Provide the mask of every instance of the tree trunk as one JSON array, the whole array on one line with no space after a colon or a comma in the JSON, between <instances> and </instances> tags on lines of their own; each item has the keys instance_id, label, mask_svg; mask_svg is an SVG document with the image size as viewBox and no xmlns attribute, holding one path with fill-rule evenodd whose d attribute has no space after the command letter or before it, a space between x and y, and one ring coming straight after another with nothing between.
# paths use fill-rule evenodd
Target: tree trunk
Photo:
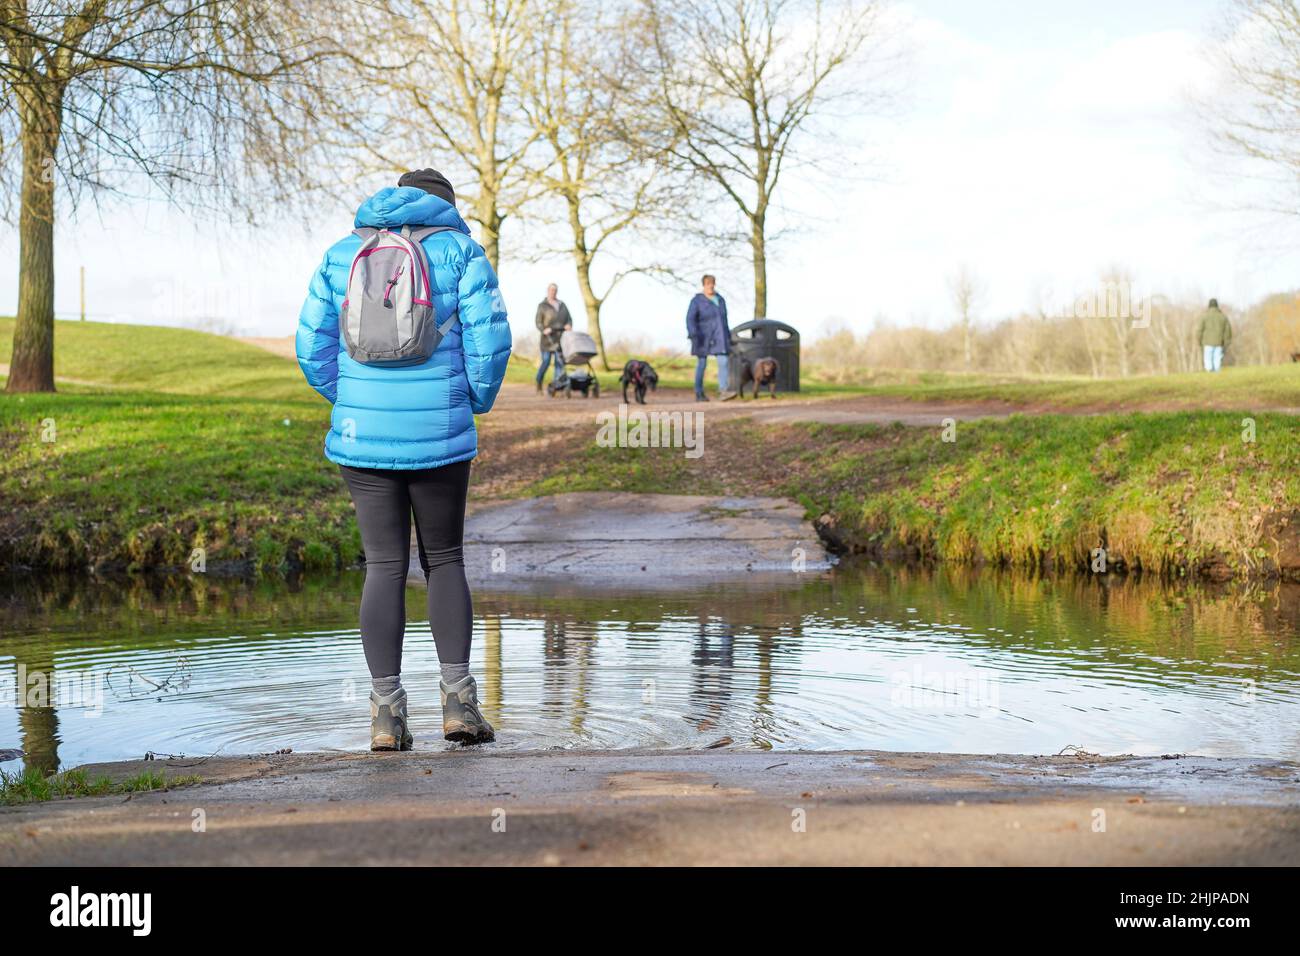
<instances>
[{"instance_id":1,"label":"tree trunk","mask_svg":"<svg viewBox=\"0 0 1300 956\"><path fill-rule=\"evenodd\" d=\"M612 372L605 350L600 323L600 313L603 301L596 296L592 287L590 276L591 259L575 249L574 256L579 287L582 294L588 322L587 330L595 342L603 370Z\"/></svg>"},{"instance_id":2,"label":"tree trunk","mask_svg":"<svg viewBox=\"0 0 1300 956\"><path fill-rule=\"evenodd\" d=\"M499 272L499 247L501 226L504 218L498 209L496 193L487 189L481 189L476 205L476 217L480 225L480 243L494 272Z\"/></svg>"},{"instance_id":3,"label":"tree trunk","mask_svg":"<svg viewBox=\"0 0 1300 956\"><path fill-rule=\"evenodd\" d=\"M10 370L6 392L54 392L54 216L55 160L60 132L61 94L56 96L53 103L38 102L38 90L32 90L30 98L22 107L23 166L19 223L19 292Z\"/></svg>"},{"instance_id":4,"label":"tree trunk","mask_svg":"<svg viewBox=\"0 0 1300 956\"><path fill-rule=\"evenodd\" d=\"M600 323L600 312L604 301L596 296L591 281L592 254L588 250L585 226L582 222L580 204L576 193L570 190L567 197L568 212L573 241L572 249L578 281L588 321L588 332L596 344L603 371L611 371L605 349Z\"/></svg>"},{"instance_id":5,"label":"tree trunk","mask_svg":"<svg viewBox=\"0 0 1300 956\"><path fill-rule=\"evenodd\" d=\"M1089 363L1092 378L1099 378L1100 374L1098 358L1094 349L1090 329L1085 321L1076 320L1076 324L1084 344Z\"/></svg>"},{"instance_id":6,"label":"tree trunk","mask_svg":"<svg viewBox=\"0 0 1300 956\"><path fill-rule=\"evenodd\" d=\"M753 259L754 281L754 319L767 318L767 280L765 230L765 215L759 214L751 218L752 233L751 240Z\"/></svg>"}]
</instances>

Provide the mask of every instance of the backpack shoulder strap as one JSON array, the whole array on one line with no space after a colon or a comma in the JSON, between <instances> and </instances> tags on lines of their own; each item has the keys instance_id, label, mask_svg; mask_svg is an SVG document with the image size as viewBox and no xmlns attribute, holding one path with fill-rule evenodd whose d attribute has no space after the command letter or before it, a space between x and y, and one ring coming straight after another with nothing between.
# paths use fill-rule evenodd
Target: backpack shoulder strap
<instances>
[{"instance_id":1,"label":"backpack shoulder strap","mask_svg":"<svg viewBox=\"0 0 1300 956\"><path fill-rule=\"evenodd\" d=\"M440 325L437 330L440 337L445 337L456 323L459 317L458 308L449 316L447 320Z\"/></svg>"},{"instance_id":2,"label":"backpack shoulder strap","mask_svg":"<svg viewBox=\"0 0 1300 956\"><path fill-rule=\"evenodd\" d=\"M409 225L402 227L400 233L403 238L413 243L423 255L422 240L432 234L449 231L460 232L456 227L443 225L421 226L413 228ZM457 308L437 329L439 337L445 337L459 319L459 312Z\"/></svg>"},{"instance_id":3,"label":"backpack shoulder strap","mask_svg":"<svg viewBox=\"0 0 1300 956\"><path fill-rule=\"evenodd\" d=\"M459 232L460 230L453 226L436 225L434 226L423 226L412 228L408 226L403 227L402 235L406 238L419 242L430 235L440 232Z\"/></svg>"}]
</instances>

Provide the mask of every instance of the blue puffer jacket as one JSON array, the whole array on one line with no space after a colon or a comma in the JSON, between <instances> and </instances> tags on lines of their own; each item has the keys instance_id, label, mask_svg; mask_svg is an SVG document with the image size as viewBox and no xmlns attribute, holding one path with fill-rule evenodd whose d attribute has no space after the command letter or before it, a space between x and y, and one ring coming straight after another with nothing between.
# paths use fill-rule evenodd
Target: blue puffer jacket
<instances>
[{"instance_id":1,"label":"blue puffer jacket","mask_svg":"<svg viewBox=\"0 0 1300 956\"><path fill-rule=\"evenodd\" d=\"M341 339L339 317L351 264L362 241L353 234L333 244L311 281L297 330L296 355L308 383L334 405L325 445L326 457L341 465L387 469L426 469L470 459L478 452L473 415L489 412L502 382L511 349L511 332L495 273L454 206L415 187L387 187L365 201L357 211L356 227L450 226L457 230L436 232L421 241L429 262L431 290L439 325L458 309L460 318L429 359L418 366L372 367L351 360Z\"/></svg>"}]
</instances>

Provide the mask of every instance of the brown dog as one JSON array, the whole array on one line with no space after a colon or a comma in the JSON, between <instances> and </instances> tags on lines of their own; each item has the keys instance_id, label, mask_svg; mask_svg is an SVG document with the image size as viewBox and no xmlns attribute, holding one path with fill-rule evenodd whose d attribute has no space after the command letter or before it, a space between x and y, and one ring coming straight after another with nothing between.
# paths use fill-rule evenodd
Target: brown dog
<instances>
[{"instance_id":1,"label":"brown dog","mask_svg":"<svg viewBox=\"0 0 1300 956\"><path fill-rule=\"evenodd\" d=\"M743 400L746 385L753 382L753 396L756 400L760 387L766 386L772 399L776 397L775 382L779 366L776 359L769 357L764 357L753 361L743 360L739 394Z\"/></svg>"}]
</instances>

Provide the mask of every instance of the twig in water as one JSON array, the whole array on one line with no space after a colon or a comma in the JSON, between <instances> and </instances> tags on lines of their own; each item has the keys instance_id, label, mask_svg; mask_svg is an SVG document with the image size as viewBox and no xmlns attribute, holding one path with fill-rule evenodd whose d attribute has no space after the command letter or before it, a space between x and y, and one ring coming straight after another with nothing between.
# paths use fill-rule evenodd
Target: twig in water
<instances>
[{"instance_id":1,"label":"twig in water","mask_svg":"<svg viewBox=\"0 0 1300 956\"><path fill-rule=\"evenodd\" d=\"M1067 755L1067 751L1070 755L1082 758L1086 757L1091 758L1095 758L1100 756L1099 754L1085 750L1080 745L1068 745L1056 754L1058 756Z\"/></svg>"}]
</instances>

